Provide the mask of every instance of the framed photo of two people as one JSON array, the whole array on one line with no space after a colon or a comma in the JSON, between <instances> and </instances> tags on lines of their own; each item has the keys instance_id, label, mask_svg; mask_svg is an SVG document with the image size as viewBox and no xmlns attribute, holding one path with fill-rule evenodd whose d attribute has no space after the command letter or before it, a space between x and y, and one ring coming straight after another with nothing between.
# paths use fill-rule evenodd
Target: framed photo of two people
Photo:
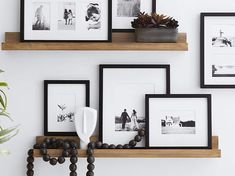
<instances>
[{"instance_id":1,"label":"framed photo of two people","mask_svg":"<svg viewBox=\"0 0 235 176\"><path fill-rule=\"evenodd\" d=\"M116 145L121 144L127 144L138 133L138 129L145 128L145 94L170 94L170 65L100 65L100 112L100 122L99 126L100 132L100 140L105 143L114 144ZM145 140L142 140L137 146L137 148L145 147Z\"/></svg>"}]
</instances>

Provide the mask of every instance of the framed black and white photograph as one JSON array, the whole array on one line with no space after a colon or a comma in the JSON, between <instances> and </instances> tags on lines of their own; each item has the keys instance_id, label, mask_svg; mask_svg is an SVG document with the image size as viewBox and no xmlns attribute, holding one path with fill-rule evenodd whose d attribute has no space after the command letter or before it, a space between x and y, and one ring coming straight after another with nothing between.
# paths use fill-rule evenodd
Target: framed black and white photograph
<instances>
[{"instance_id":1,"label":"framed black and white photograph","mask_svg":"<svg viewBox=\"0 0 235 176\"><path fill-rule=\"evenodd\" d=\"M65 42L74 41L87 42L91 41L109 42L111 41L112 23L111 11L112 9L112 1L106 0L81 0L77 1L75 0L47 0L43 1L39 0L21 0L21 41L38 41L49 42L54 41L58 42L60 41Z\"/></svg>"},{"instance_id":2,"label":"framed black and white photograph","mask_svg":"<svg viewBox=\"0 0 235 176\"><path fill-rule=\"evenodd\" d=\"M211 149L212 146L211 141L212 136L211 133L211 95L205 94L183 94L161 95L147 94L146 97L146 138L146 145L148 148L165 149Z\"/></svg>"},{"instance_id":3,"label":"framed black and white photograph","mask_svg":"<svg viewBox=\"0 0 235 176\"><path fill-rule=\"evenodd\" d=\"M118 145L119 144L126 144L137 135L139 129L145 128L146 124L145 113L145 94L165 94L170 93L170 65L100 65L100 110L99 108L100 116L100 125L99 123L100 131L100 140L106 143ZM143 142L138 143L137 147L144 147L145 145L144 139Z\"/></svg>"},{"instance_id":4,"label":"framed black and white photograph","mask_svg":"<svg viewBox=\"0 0 235 176\"><path fill-rule=\"evenodd\" d=\"M235 13L201 13L201 88L235 88L235 59L234 61L235 53Z\"/></svg>"},{"instance_id":5,"label":"framed black and white photograph","mask_svg":"<svg viewBox=\"0 0 235 176\"><path fill-rule=\"evenodd\" d=\"M156 11L156 0L113 0L112 3L112 20L113 32L131 32L135 30L131 27L131 21L133 21L133 19L137 18L138 14L141 12L149 13L149 14Z\"/></svg>"},{"instance_id":6,"label":"framed black and white photograph","mask_svg":"<svg viewBox=\"0 0 235 176\"><path fill-rule=\"evenodd\" d=\"M44 136L76 136L76 132L75 127L74 120L76 112L81 108L85 107L89 107L89 90L90 84L88 80L45 80L44 83Z\"/></svg>"}]
</instances>

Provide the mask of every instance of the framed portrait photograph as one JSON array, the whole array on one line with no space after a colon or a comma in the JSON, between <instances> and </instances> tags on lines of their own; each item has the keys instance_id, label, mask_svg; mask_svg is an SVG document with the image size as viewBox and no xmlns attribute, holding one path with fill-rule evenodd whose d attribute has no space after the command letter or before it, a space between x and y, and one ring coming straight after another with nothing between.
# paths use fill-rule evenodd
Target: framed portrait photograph
<instances>
[{"instance_id":1,"label":"framed portrait photograph","mask_svg":"<svg viewBox=\"0 0 235 176\"><path fill-rule=\"evenodd\" d=\"M75 123L75 115L77 111L81 108L85 107L89 107L89 90L90 84L88 80L45 80L44 83L44 136L77 136L76 131L74 121Z\"/></svg>"},{"instance_id":2,"label":"framed portrait photograph","mask_svg":"<svg viewBox=\"0 0 235 176\"><path fill-rule=\"evenodd\" d=\"M140 12L144 12L150 14L153 12L156 12L156 0L112 0L112 26L113 32L133 32L134 30L131 26L131 21L133 21L137 17Z\"/></svg>"},{"instance_id":3,"label":"framed portrait photograph","mask_svg":"<svg viewBox=\"0 0 235 176\"><path fill-rule=\"evenodd\" d=\"M211 95L207 94L181 94L161 95L147 94L146 97L146 145L148 148L163 149L212 149L211 139L212 141L211 128Z\"/></svg>"},{"instance_id":4,"label":"framed portrait photograph","mask_svg":"<svg viewBox=\"0 0 235 176\"><path fill-rule=\"evenodd\" d=\"M43 1L39 0L21 0L21 41L46 42L89 42L95 42L93 41L102 42L111 42L112 23L111 10L112 6L112 2L108 0L47 0Z\"/></svg>"},{"instance_id":5,"label":"framed portrait photograph","mask_svg":"<svg viewBox=\"0 0 235 176\"><path fill-rule=\"evenodd\" d=\"M128 144L130 140L134 138L138 134L138 130L145 127L146 123L145 116L145 94L165 94L170 93L170 65L100 65L100 104L99 111L100 119L99 123L100 130L99 135L102 142L116 145L121 144L121 145ZM145 147L145 140L137 144L138 148Z\"/></svg>"},{"instance_id":6,"label":"framed portrait photograph","mask_svg":"<svg viewBox=\"0 0 235 176\"><path fill-rule=\"evenodd\" d=\"M201 88L235 88L235 59L234 61L235 53L235 13L201 13Z\"/></svg>"}]
</instances>

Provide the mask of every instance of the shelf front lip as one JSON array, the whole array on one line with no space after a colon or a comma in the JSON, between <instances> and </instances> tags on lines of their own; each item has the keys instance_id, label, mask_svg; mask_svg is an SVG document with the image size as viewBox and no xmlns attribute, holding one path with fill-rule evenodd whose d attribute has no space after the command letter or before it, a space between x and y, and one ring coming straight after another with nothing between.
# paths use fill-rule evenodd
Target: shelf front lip
<instances>
[{"instance_id":1,"label":"shelf front lip","mask_svg":"<svg viewBox=\"0 0 235 176\"><path fill-rule=\"evenodd\" d=\"M94 152L94 156L98 158L220 158L221 156L221 150L217 149L208 150L200 149L196 149L190 150L192 149L186 150L173 150L153 149L138 149L132 150L124 149L126 150L114 149L107 150L103 149L96 149ZM48 149L48 154L53 157L57 157L61 155L63 150L61 149ZM78 150L78 156L81 157L86 157L86 151L84 150ZM39 149L34 149L34 157L41 157L41 155Z\"/></svg>"},{"instance_id":2,"label":"shelf front lip","mask_svg":"<svg viewBox=\"0 0 235 176\"><path fill-rule=\"evenodd\" d=\"M153 43L123 43L78 43L80 44L74 43L64 45L59 43L54 44L52 43L12 43L8 42L10 43L2 43L2 50L8 51L17 50L30 50L35 51L39 50L39 51L43 50L47 51L49 50L53 51L53 50L57 51L61 50L66 51L76 50L83 51L99 51L97 50L103 51L107 50L108 51L188 51L188 44L186 43L166 43L168 44L162 43L155 44ZM44 46L41 45L43 44Z\"/></svg>"}]
</instances>

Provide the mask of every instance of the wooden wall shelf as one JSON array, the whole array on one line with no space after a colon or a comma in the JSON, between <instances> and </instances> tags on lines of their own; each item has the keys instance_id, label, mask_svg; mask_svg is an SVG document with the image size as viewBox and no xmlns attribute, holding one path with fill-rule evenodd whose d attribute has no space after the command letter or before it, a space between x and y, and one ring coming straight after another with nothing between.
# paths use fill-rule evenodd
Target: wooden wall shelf
<instances>
[{"instance_id":1,"label":"wooden wall shelf","mask_svg":"<svg viewBox=\"0 0 235 176\"><path fill-rule=\"evenodd\" d=\"M2 43L2 50L138 50L145 51L143 50L156 51L188 51L187 37L186 33L180 33L179 36L177 43L136 43L134 40L134 34L132 33L113 33L113 41L112 43L108 43L88 42L87 43L81 42L74 43L68 42L64 42L50 43L46 42L42 43L34 42L20 42L20 33L16 32L6 32L5 35L5 42Z\"/></svg>"},{"instance_id":2,"label":"wooden wall shelf","mask_svg":"<svg viewBox=\"0 0 235 176\"><path fill-rule=\"evenodd\" d=\"M175 150L167 149L114 149L116 150L110 149L96 149L94 152L94 156L100 158L220 158L221 156L221 151L218 147L218 137L213 135L212 140L212 146L213 146L211 150L199 149L192 149L194 150L189 149L185 150L179 149ZM51 156L56 157L60 156L63 150L61 149L48 149L48 154ZM80 157L86 157L86 151L84 150L78 150L79 156ZM40 152L38 149L34 149L34 157L41 157ZM46 137L37 137L36 141L39 143L39 142L44 141L42 140ZM69 138L74 138L78 143L79 139L77 138L71 137ZM93 136L92 141L94 141L97 139Z\"/></svg>"}]
</instances>

